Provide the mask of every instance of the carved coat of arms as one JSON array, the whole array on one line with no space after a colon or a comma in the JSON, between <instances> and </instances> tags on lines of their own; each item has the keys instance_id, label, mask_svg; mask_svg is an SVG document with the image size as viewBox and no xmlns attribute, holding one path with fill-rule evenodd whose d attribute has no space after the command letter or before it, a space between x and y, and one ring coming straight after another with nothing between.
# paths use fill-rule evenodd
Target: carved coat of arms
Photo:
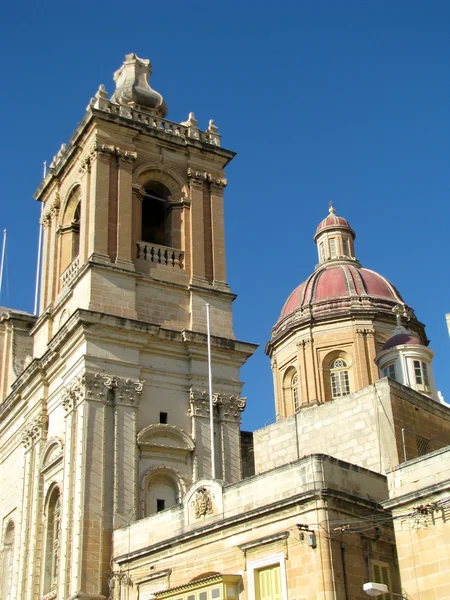
<instances>
[{"instance_id":1,"label":"carved coat of arms","mask_svg":"<svg viewBox=\"0 0 450 600\"><path fill-rule=\"evenodd\" d=\"M210 492L205 488L199 488L196 493L194 502L195 512L195 517L200 518L201 516L205 516L212 513L212 500Z\"/></svg>"}]
</instances>

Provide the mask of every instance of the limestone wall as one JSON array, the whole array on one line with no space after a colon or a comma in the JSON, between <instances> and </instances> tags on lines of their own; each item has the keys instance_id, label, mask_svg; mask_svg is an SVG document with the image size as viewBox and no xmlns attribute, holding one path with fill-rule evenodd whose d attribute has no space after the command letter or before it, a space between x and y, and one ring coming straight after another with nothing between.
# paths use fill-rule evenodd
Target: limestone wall
<instances>
[{"instance_id":1,"label":"limestone wall","mask_svg":"<svg viewBox=\"0 0 450 600\"><path fill-rule=\"evenodd\" d=\"M443 449L407 462L390 471L388 477L390 500L384 504L393 510L397 549L403 589L405 594L412 598L437 599L442 600L450 598L448 579L448 567L450 559L450 446Z\"/></svg>"},{"instance_id":2,"label":"limestone wall","mask_svg":"<svg viewBox=\"0 0 450 600\"><path fill-rule=\"evenodd\" d=\"M321 452L358 465L380 472L399 463L399 458L392 432L392 415L389 398L389 385L386 379L376 384L337 400L305 409L293 416L260 430L254 432L255 456L256 473L260 473L315 452Z\"/></svg>"}]
</instances>

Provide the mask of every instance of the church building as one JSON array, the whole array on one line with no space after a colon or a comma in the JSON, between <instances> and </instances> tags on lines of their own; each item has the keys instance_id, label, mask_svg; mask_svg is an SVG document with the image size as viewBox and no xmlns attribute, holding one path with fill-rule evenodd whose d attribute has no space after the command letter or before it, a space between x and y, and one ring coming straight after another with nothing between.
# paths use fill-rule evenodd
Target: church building
<instances>
[{"instance_id":1,"label":"church building","mask_svg":"<svg viewBox=\"0 0 450 600\"><path fill-rule=\"evenodd\" d=\"M114 75L115 89L110 98L102 84L68 144L61 147L34 197L42 203L43 251L39 316L3 307L0 312L0 600L28 600L363 600L363 584L370 581L386 585L385 600L407 593L413 598L446 598L429 592L429 579L406 576L407 563L396 544L403 504L411 501L411 479L399 474L399 464L408 474L429 458L437 474L425 490L431 499L437 480L441 505L446 507L450 486L442 483L450 474L436 466L450 441L450 408L439 400L425 328L394 286L381 275L358 263L354 230L332 205L314 234L319 260L313 272L285 301L266 348L273 374L276 422L252 434L241 430L241 414L245 407L239 370L257 347L234 336L232 317L234 294L227 284L223 205L227 166L236 153L223 147L213 119L203 131L192 112L182 124L169 121L163 96L150 87L151 62L130 53ZM208 322L211 335L212 399L208 387ZM433 579L434 590L449 573L448 568ZM450 532L444 518L439 530L443 540Z\"/></svg>"}]
</instances>

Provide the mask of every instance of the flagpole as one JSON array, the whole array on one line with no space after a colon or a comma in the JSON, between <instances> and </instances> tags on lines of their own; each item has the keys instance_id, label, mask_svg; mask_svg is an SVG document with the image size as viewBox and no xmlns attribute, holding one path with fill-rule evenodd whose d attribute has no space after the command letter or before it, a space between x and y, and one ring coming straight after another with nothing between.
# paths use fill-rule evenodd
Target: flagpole
<instances>
[{"instance_id":1,"label":"flagpole","mask_svg":"<svg viewBox=\"0 0 450 600\"><path fill-rule=\"evenodd\" d=\"M4 229L3 234L3 238L2 251L0 269L0 295L2 290L3 276L4 264L6 245L6 241L7 231L8 230Z\"/></svg>"},{"instance_id":2,"label":"flagpole","mask_svg":"<svg viewBox=\"0 0 450 600\"><path fill-rule=\"evenodd\" d=\"M210 317L210 304L206 302L207 328L207 336L208 358L208 372L209 394L210 425L211 443L211 453L212 475L213 481L216 477L215 468L215 458L214 435L214 421L213 406L212 383L211 351Z\"/></svg>"},{"instance_id":3,"label":"flagpole","mask_svg":"<svg viewBox=\"0 0 450 600\"><path fill-rule=\"evenodd\" d=\"M38 252L36 274L35 294L34 305L34 315L37 315L38 307L38 300L40 277L41 262L42 242L43 228L41 223L39 223L39 231ZM48 162L44 161L43 166L43 178L45 179L47 172L47 163ZM42 203L40 217L42 217L43 208L45 207Z\"/></svg>"}]
</instances>

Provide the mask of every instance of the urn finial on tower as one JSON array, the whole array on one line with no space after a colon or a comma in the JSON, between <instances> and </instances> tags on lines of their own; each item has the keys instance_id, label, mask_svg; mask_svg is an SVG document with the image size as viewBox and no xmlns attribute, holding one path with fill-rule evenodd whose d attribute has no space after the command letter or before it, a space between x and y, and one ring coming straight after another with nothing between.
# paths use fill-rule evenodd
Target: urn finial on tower
<instances>
[{"instance_id":1,"label":"urn finial on tower","mask_svg":"<svg viewBox=\"0 0 450 600\"><path fill-rule=\"evenodd\" d=\"M136 105L145 110L158 117L163 118L167 115L168 109L161 94L151 88L149 82L149 77L152 73L150 60L138 58L136 54L132 53L125 56L125 60L121 67L114 74L114 80L116 83L116 89L111 99L114 102L129 105Z\"/></svg>"}]
</instances>

